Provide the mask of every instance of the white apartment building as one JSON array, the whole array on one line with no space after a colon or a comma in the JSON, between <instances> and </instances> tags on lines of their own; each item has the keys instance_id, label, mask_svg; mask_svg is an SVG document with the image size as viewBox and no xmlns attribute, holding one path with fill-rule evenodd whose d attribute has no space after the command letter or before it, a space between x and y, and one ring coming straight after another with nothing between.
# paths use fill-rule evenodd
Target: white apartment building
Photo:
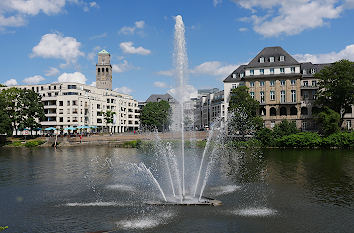
<instances>
[{"instance_id":1,"label":"white apartment building","mask_svg":"<svg viewBox=\"0 0 354 233\"><path fill-rule=\"evenodd\" d=\"M98 53L99 61L103 60L102 64L96 64L96 79L97 83L101 83L100 88L79 83L72 83L72 82L30 85L11 86L21 89L30 89L37 93L42 97L42 101L44 105L45 116L45 120L41 122L42 128L53 127L63 130L68 127L89 126L96 128L100 131L104 130L113 133L120 133L129 131L138 130L140 124L138 102L129 95L116 92L111 90L112 82L110 59L110 54L104 50ZM107 110L115 113L113 119L113 123L105 123L104 114ZM5 87L0 89L3 89L11 87Z\"/></svg>"}]
</instances>

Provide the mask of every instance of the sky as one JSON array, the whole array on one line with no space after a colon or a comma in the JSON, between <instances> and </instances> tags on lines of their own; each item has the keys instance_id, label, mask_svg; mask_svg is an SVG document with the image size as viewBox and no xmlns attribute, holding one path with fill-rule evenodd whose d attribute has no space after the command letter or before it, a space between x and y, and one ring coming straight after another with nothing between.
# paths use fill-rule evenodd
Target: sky
<instances>
[{"instance_id":1,"label":"sky","mask_svg":"<svg viewBox=\"0 0 354 233\"><path fill-rule=\"evenodd\" d=\"M111 54L111 63L113 67L113 89L119 92L129 94L139 101L144 101L152 94L162 94L173 91L175 80L173 76L173 57L175 16L182 15L186 28L185 32L189 65L188 78L188 92L195 93L197 89L214 88L223 89L223 80L241 64L247 63L266 46L281 46L301 63L307 61L315 63L333 62L344 58L354 61L354 0L165 0L24 0L0 0L0 46L2 55L0 57L0 82L8 86L73 81L95 86L95 65L97 61L97 53L104 48Z\"/></svg>"}]
</instances>

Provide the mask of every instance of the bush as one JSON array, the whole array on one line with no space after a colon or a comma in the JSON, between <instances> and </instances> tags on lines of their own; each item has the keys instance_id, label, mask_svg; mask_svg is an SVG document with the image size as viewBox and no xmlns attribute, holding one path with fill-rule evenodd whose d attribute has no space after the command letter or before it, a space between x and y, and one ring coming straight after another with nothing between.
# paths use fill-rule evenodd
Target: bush
<instances>
[{"instance_id":1,"label":"bush","mask_svg":"<svg viewBox=\"0 0 354 233\"><path fill-rule=\"evenodd\" d=\"M282 137L277 139L276 142L277 146L281 147L300 148L309 148L320 147L322 144L322 139L317 133L309 132L303 132L299 133L285 136Z\"/></svg>"},{"instance_id":2,"label":"bush","mask_svg":"<svg viewBox=\"0 0 354 233\"><path fill-rule=\"evenodd\" d=\"M260 141L261 142L263 146L270 147L276 146L275 145L275 138L272 130L267 128L262 128L256 132L256 139Z\"/></svg>"},{"instance_id":3,"label":"bush","mask_svg":"<svg viewBox=\"0 0 354 233\"><path fill-rule=\"evenodd\" d=\"M320 133L326 136L330 135L331 134L339 132L340 130L339 123L340 125L340 114L331 109L327 107L325 107L322 111L316 114L316 120L320 127Z\"/></svg>"},{"instance_id":4,"label":"bush","mask_svg":"<svg viewBox=\"0 0 354 233\"><path fill-rule=\"evenodd\" d=\"M332 134L325 138L323 138L322 146L324 147L331 148L329 147L345 148L354 147L354 132L348 133L350 132L340 132L338 133Z\"/></svg>"},{"instance_id":5,"label":"bush","mask_svg":"<svg viewBox=\"0 0 354 233\"><path fill-rule=\"evenodd\" d=\"M282 120L281 123L275 125L275 126L273 129L274 137L277 138L281 138L281 137L289 135L298 133L299 132L296 126L296 123L294 122L290 122L286 120Z\"/></svg>"},{"instance_id":6,"label":"bush","mask_svg":"<svg viewBox=\"0 0 354 233\"><path fill-rule=\"evenodd\" d=\"M25 144L25 146L29 148L36 147L46 142L42 140L35 140L33 141L27 141Z\"/></svg>"}]
</instances>

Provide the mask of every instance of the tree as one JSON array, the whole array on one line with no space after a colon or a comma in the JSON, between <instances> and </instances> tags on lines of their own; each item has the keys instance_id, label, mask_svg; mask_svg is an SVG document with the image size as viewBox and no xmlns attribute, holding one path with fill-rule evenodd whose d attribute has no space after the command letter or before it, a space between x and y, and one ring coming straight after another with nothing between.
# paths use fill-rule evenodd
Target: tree
<instances>
[{"instance_id":1,"label":"tree","mask_svg":"<svg viewBox=\"0 0 354 233\"><path fill-rule=\"evenodd\" d=\"M280 123L275 125L273 129L273 133L275 138L281 138L281 137L289 135L298 133L299 131L296 126L296 123L292 121L290 122L285 119L286 120L282 120Z\"/></svg>"},{"instance_id":2,"label":"tree","mask_svg":"<svg viewBox=\"0 0 354 233\"><path fill-rule=\"evenodd\" d=\"M322 111L317 114L316 115L316 120L320 127L320 133L324 135L325 136L327 136L331 134L336 133L340 131L339 123L340 121L340 114L331 109L327 107L324 107L323 111Z\"/></svg>"},{"instance_id":3,"label":"tree","mask_svg":"<svg viewBox=\"0 0 354 233\"><path fill-rule=\"evenodd\" d=\"M17 131L19 126L23 119L20 102L21 90L13 87L8 89L2 90L0 94L4 103L5 108L5 112L10 119L12 126L16 133L17 135Z\"/></svg>"},{"instance_id":4,"label":"tree","mask_svg":"<svg viewBox=\"0 0 354 233\"><path fill-rule=\"evenodd\" d=\"M145 127L152 129L156 128L160 131L167 129L170 124L170 106L168 102L163 100L159 102L150 102L145 105L142 110L140 116L141 124Z\"/></svg>"},{"instance_id":5,"label":"tree","mask_svg":"<svg viewBox=\"0 0 354 233\"><path fill-rule=\"evenodd\" d=\"M239 86L231 91L228 111L230 116L230 123L229 132L234 134L237 133L243 136L248 134L252 134L263 126L263 122L262 118L257 115L257 112L259 108L259 102L251 97L248 92L248 88L245 86Z\"/></svg>"},{"instance_id":6,"label":"tree","mask_svg":"<svg viewBox=\"0 0 354 233\"><path fill-rule=\"evenodd\" d=\"M108 127L108 124L113 124L114 120L114 116L116 113L110 110L107 110L107 111L103 113L105 122L106 122L106 127Z\"/></svg>"},{"instance_id":7,"label":"tree","mask_svg":"<svg viewBox=\"0 0 354 233\"><path fill-rule=\"evenodd\" d=\"M340 119L339 126L341 126L343 122L343 118L345 113L345 110L350 108L354 103L354 62L346 60L341 60L330 65L325 67L319 72L314 77L319 79L319 90L317 94L317 103L322 106L326 106L332 109L336 112L340 114Z\"/></svg>"},{"instance_id":8,"label":"tree","mask_svg":"<svg viewBox=\"0 0 354 233\"><path fill-rule=\"evenodd\" d=\"M6 111L7 106L6 108L5 100L3 95L0 95L0 134L6 134L9 136L11 136L13 132L12 127L11 120Z\"/></svg>"},{"instance_id":9,"label":"tree","mask_svg":"<svg viewBox=\"0 0 354 233\"><path fill-rule=\"evenodd\" d=\"M31 134L33 130L37 128L41 127L40 121L44 120L45 116L44 110L44 106L41 100L41 96L35 92L31 90L21 90L20 95L20 97L18 101L19 106L21 106L21 113L22 119L20 123L20 126L24 128L31 128Z\"/></svg>"}]
</instances>

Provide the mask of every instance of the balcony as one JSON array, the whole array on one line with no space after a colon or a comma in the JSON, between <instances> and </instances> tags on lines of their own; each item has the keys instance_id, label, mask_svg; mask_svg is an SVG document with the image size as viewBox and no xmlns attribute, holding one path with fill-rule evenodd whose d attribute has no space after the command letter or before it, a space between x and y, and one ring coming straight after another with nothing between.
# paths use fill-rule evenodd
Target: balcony
<instances>
[{"instance_id":1,"label":"balcony","mask_svg":"<svg viewBox=\"0 0 354 233\"><path fill-rule=\"evenodd\" d=\"M301 89L302 89L306 90L304 89L309 90L317 90L318 88L318 86L306 85L301 85Z\"/></svg>"}]
</instances>

